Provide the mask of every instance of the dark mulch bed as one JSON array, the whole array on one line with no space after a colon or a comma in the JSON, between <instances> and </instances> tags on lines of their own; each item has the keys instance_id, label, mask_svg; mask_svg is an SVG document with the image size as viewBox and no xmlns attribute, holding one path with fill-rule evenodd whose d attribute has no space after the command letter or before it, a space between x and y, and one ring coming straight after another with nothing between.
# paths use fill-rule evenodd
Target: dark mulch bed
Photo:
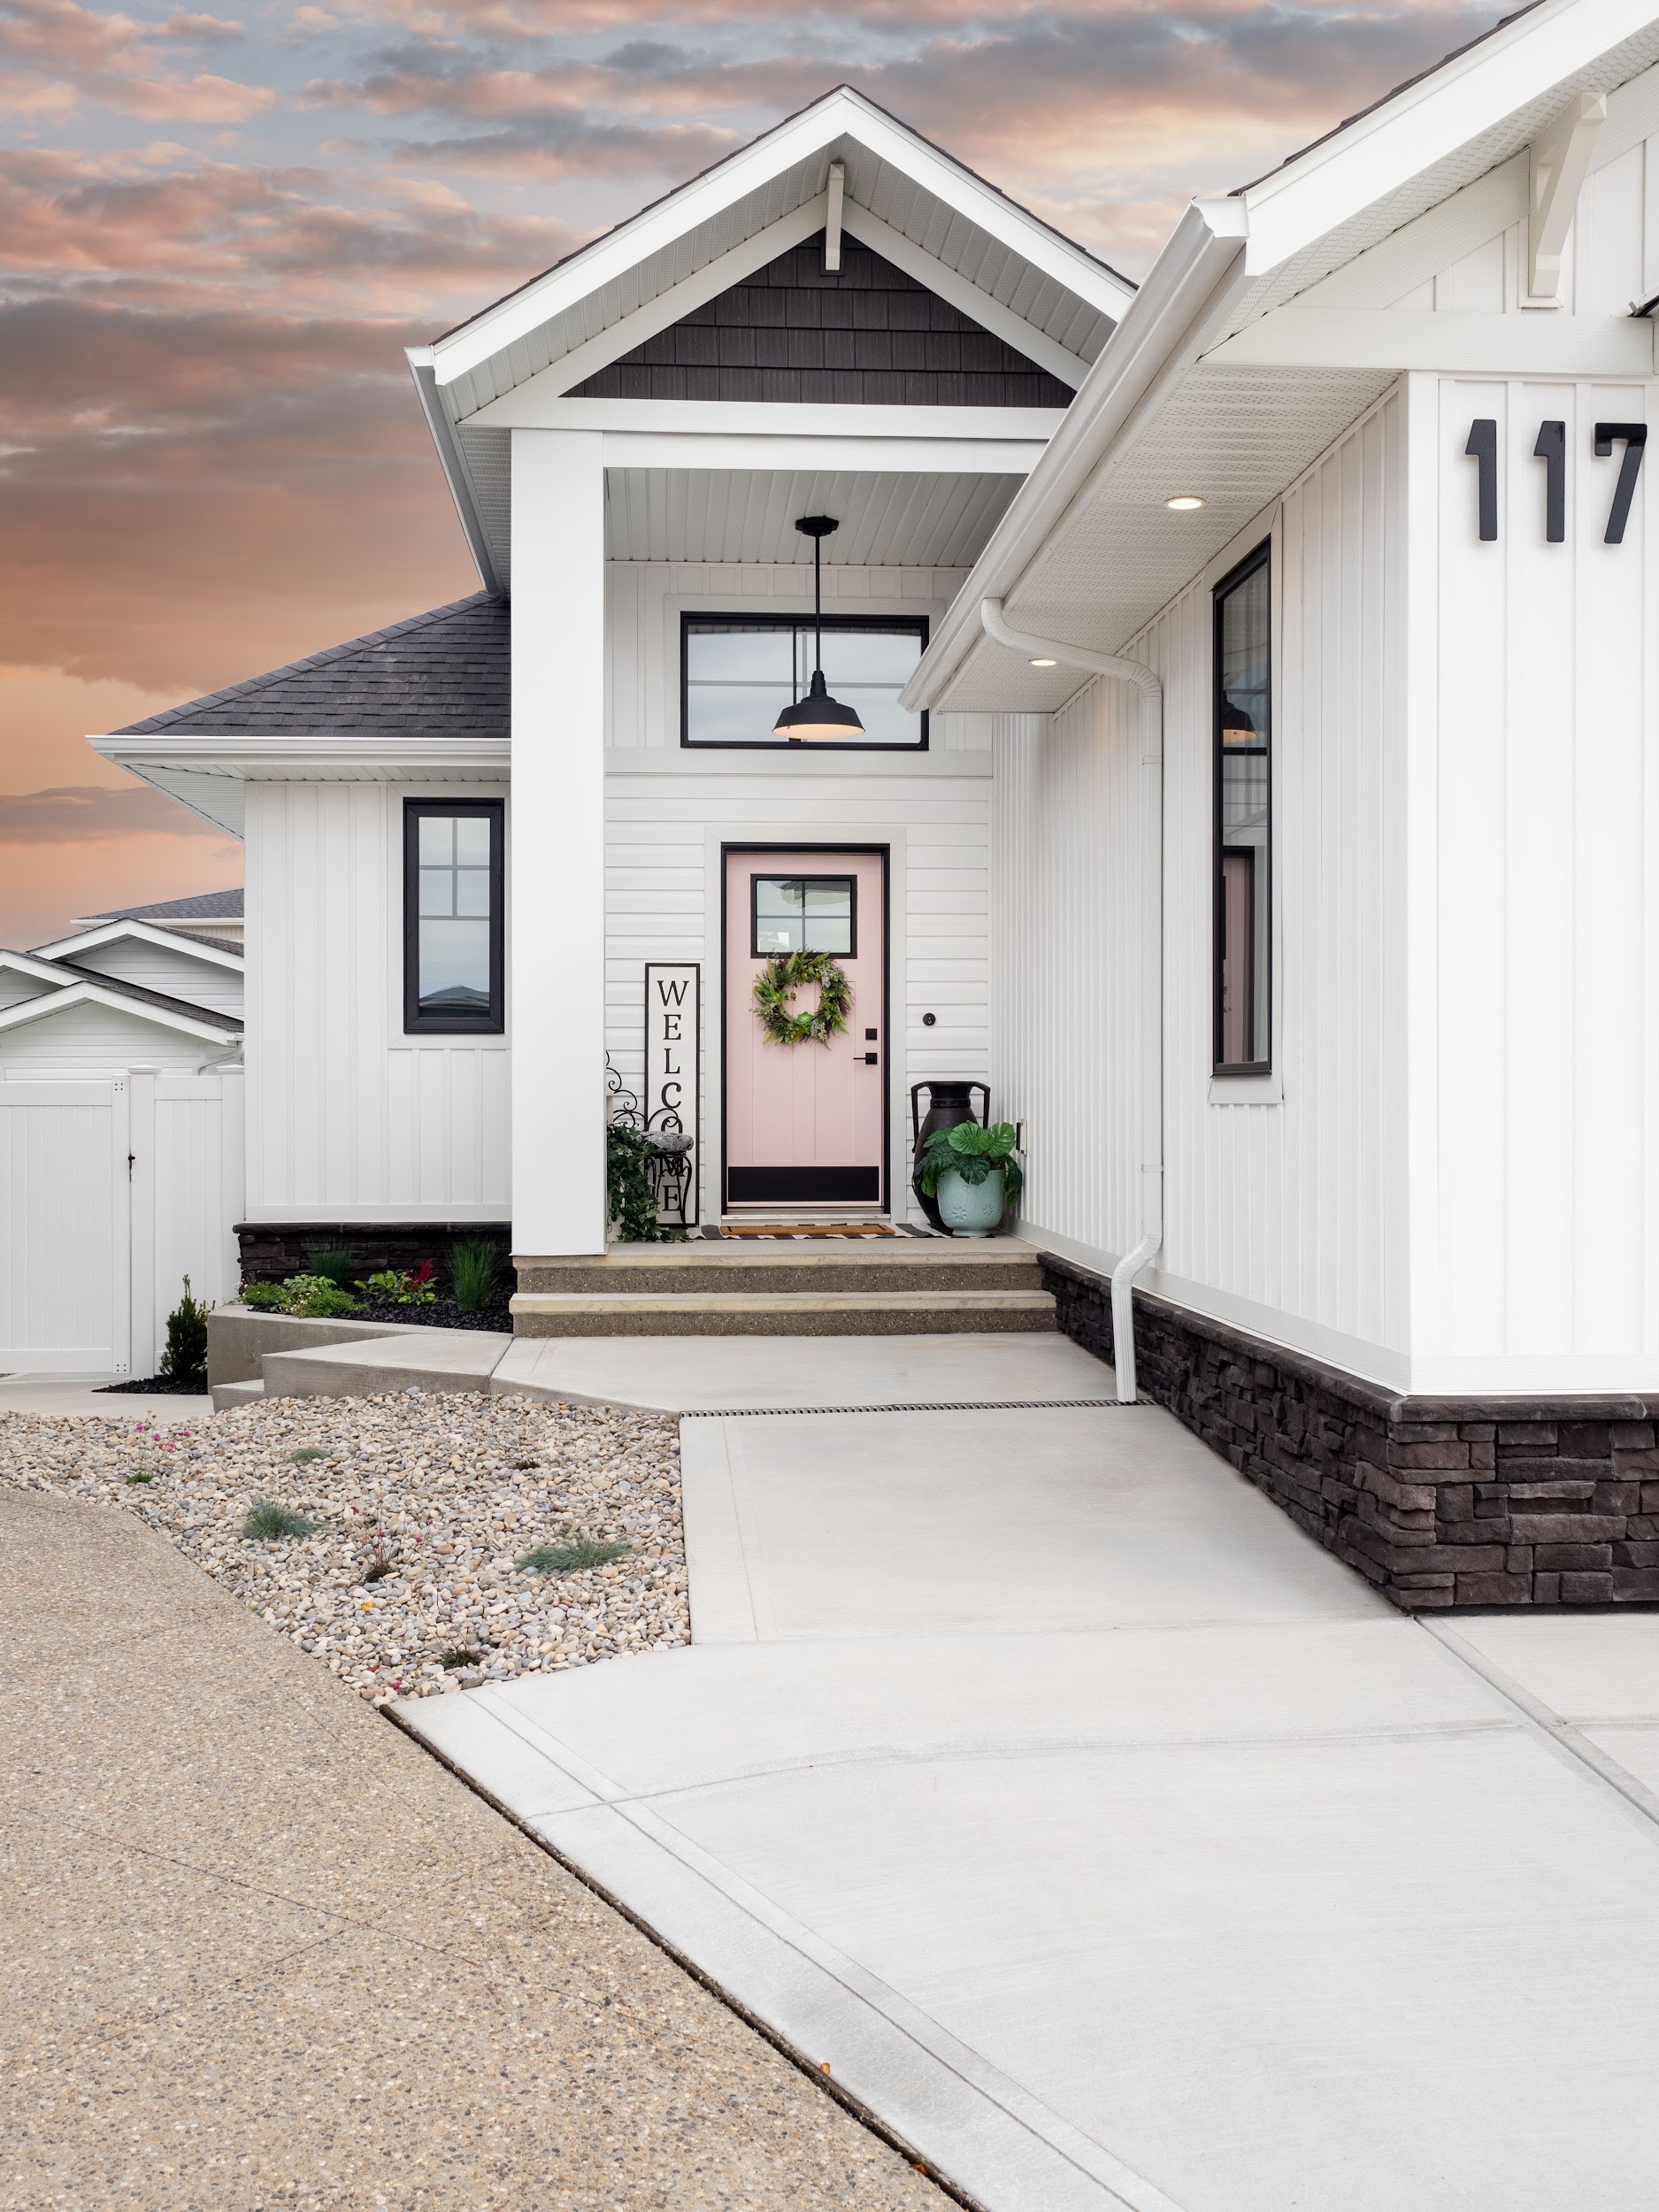
<instances>
[{"instance_id":1,"label":"dark mulch bed","mask_svg":"<svg viewBox=\"0 0 1659 2212\"><path fill-rule=\"evenodd\" d=\"M159 1376L97 1386L98 1394L178 1394L207 1395L209 1386L204 1374L197 1380L178 1380Z\"/></svg>"},{"instance_id":2,"label":"dark mulch bed","mask_svg":"<svg viewBox=\"0 0 1659 2212\"><path fill-rule=\"evenodd\" d=\"M512 1327L511 1316L504 1299L476 1311L465 1311L451 1299L440 1297L433 1303L411 1306L378 1299L367 1301L362 1316L346 1317L367 1319L378 1323L396 1323L419 1326L483 1330L511 1333Z\"/></svg>"}]
</instances>

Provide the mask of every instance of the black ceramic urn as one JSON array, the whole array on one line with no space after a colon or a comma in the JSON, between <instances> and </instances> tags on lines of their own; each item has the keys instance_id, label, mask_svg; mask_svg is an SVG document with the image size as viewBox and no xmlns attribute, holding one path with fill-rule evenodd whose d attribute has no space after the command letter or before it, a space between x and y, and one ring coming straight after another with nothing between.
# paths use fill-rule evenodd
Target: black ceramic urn
<instances>
[{"instance_id":1,"label":"black ceramic urn","mask_svg":"<svg viewBox=\"0 0 1659 2212\"><path fill-rule=\"evenodd\" d=\"M982 1082L964 1081L918 1082L910 1093L913 1135L913 1177L924 1147L934 1130L944 1130L977 1119L983 1126L988 1123L988 1087ZM915 1194L931 1225L941 1233L948 1233L934 1199L916 1189ZM918 1120L918 1098L922 1092L929 1094L929 1106L926 1116ZM971 1094L977 1090L982 1094L983 1105L976 1115Z\"/></svg>"}]
</instances>

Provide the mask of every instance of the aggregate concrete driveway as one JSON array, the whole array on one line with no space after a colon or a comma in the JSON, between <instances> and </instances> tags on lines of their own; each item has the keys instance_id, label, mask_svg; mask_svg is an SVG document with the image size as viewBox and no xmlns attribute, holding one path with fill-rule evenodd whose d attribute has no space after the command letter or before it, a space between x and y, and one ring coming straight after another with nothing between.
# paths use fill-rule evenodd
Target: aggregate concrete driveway
<instances>
[{"instance_id":1,"label":"aggregate concrete driveway","mask_svg":"<svg viewBox=\"0 0 1659 2212\"><path fill-rule=\"evenodd\" d=\"M0 2212L928 2212L944 2202L933 2186L629 1924L357 1698L131 1516L73 1500L0 1486Z\"/></svg>"},{"instance_id":2,"label":"aggregate concrete driveway","mask_svg":"<svg viewBox=\"0 0 1659 2212\"><path fill-rule=\"evenodd\" d=\"M689 1648L420 1703L404 1720L995 2212L1649 2212L1659 2193L1659 1617L1469 1619L1428 1627L1397 1616L1158 1409L1105 1408L700 1418L684 1425L694 1643Z\"/></svg>"}]
</instances>

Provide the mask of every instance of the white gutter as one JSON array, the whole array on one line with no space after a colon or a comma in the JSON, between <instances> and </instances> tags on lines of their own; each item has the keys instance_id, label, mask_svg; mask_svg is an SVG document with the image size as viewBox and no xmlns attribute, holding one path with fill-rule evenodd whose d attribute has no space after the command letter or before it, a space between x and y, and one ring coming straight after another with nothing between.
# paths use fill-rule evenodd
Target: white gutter
<instances>
[{"instance_id":1,"label":"white gutter","mask_svg":"<svg viewBox=\"0 0 1659 2212\"><path fill-rule=\"evenodd\" d=\"M1164 1130L1163 688L1158 673L1147 664L1013 629L1004 621L1001 599L982 598L977 611L986 635L1007 649L1135 685L1141 695L1141 922L1137 951L1141 985L1141 1108L1140 1116L1141 1190L1138 1239L1113 1270L1111 1279L1114 1363L1118 1402L1133 1404L1137 1395L1132 1290L1134 1279L1159 1250L1163 1239Z\"/></svg>"}]
</instances>

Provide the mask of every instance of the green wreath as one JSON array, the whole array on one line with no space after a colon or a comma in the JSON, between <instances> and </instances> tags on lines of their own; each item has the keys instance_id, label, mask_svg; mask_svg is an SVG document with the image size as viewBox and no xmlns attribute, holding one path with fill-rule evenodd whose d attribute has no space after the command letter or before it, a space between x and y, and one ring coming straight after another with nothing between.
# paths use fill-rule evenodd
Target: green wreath
<instances>
[{"instance_id":1,"label":"green wreath","mask_svg":"<svg viewBox=\"0 0 1659 2212\"><path fill-rule=\"evenodd\" d=\"M766 1035L779 1044L793 1045L812 1041L826 1044L832 1036L845 1033L852 996L850 982L833 956L824 952L798 951L772 957L755 978L754 1004ZM818 1007L811 1013L793 1013L791 1003L797 990L816 984L820 994Z\"/></svg>"}]
</instances>

